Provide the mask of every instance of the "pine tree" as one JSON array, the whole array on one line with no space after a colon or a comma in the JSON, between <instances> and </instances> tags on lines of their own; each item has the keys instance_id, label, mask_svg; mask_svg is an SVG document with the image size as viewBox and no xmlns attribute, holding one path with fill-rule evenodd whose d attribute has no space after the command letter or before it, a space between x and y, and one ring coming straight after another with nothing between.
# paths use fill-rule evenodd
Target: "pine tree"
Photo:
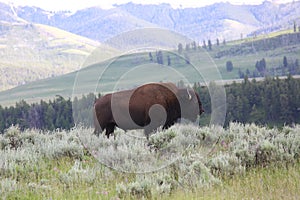
<instances>
[{"instance_id":1,"label":"pine tree","mask_svg":"<svg viewBox=\"0 0 300 200\"><path fill-rule=\"evenodd\" d=\"M238 75L239 73L239 78L243 79L245 76L244 72L239 68Z\"/></svg>"},{"instance_id":2,"label":"pine tree","mask_svg":"<svg viewBox=\"0 0 300 200\"><path fill-rule=\"evenodd\" d=\"M183 50L183 46L180 42L178 45L178 53L181 54L182 54Z\"/></svg>"},{"instance_id":3,"label":"pine tree","mask_svg":"<svg viewBox=\"0 0 300 200\"><path fill-rule=\"evenodd\" d=\"M161 50L158 51L156 57L157 55L157 63L163 65L163 54Z\"/></svg>"},{"instance_id":4,"label":"pine tree","mask_svg":"<svg viewBox=\"0 0 300 200\"><path fill-rule=\"evenodd\" d=\"M4 132L5 126L4 114L4 110L0 104L0 134Z\"/></svg>"},{"instance_id":5,"label":"pine tree","mask_svg":"<svg viewBox=\"0 0 300 200\"><path fill-rule=\"evenodd\" d=\"M185 50L188 51L190 50L190 44L186 44Z\"/></svg>"},{"instance_id":6,"label":"pine tree","mask_svg":"<svg viewBox=\"0 0 300 200\"><path fill-rule=\"evenodd\" d=\"M28 119L29 127L32 128L40 129L44 129L44 124L43 113L41 104L35 103L36 104L32 104L29 111L28 112Z\"/></svg>"},{"instance_id":7,"label":"pine tree","mask_svg":"<svg viewBox=\"0 0 300 200\"><path fill-rule=\"evenodd\" d=\"M288 65L287 57L285 55L283 58L283 66L286 68Z\"/></svg>"},{"instance_id":8,"label":"pine tree","mask_svg":"<svg viewBox=\"0 0 300 200\"><path fill-rule=\"evenodd\" d=\"M292 120L291 104L290 100L289 99L288 90L289 92L288 86L286 82L282 82L280 85L280 93L279 97L280 103L280 119L285 123L289 124Z\"/></svg>"},{"instance_id":9,"label":"pine tree","mask_svg":"<svg viewBox=\"0 0 300 200\"><path fill-rule=\"evenodd\" d=\"M233 65L232 61L227 61L226 64L226 68L227 72L231 72L233 69Z\"/></svg>"},{"instance_id":10,"label":"pine tree","mask_svg":"<svg viewBox=\"0 0 300 200\"><path fill-rule=\"evenodd\" d=\"M203 48L206 49L207 47L205 40L203 40Z\"/></svg>"},{"instance_id":11,"label":"pine tree","mask_svg":"<svg viewBox=\"0 0 300 200\"><path fill-rule=\"evenodd\" d=\"M226 43L225 39L223 39L223 40L223 44L225 47Z\"/></svg>"},{"instance_id":12,"label":"pine tree","mask_svg":"<svg viewBox=\"0 0 300 200\"><path fill-rule=\"evenodd\" d=\"M153 62L153 57L151 52L149 52L149 56L150 62Z\"/></svg>"},{"instance_id":13,"label":"pine tree","mask_svg":"<svg viewBox=\"0 0 300 200\"><path fill-rule=\"evenodd\" d=\"M246 72L246 74L249 78L250 74L250 71L247 67Z\"/></svg>"},{"instance_id":14,"label":"pine tree","mask_svg":"<svg viewBox=\"0 0 300 200\"><path fill-rule=\"evenodd\" d=\"M184 56L186 64L188 64L189 66L190 62L190 58L188 54L186 53L185 52Z\"/></svg>"},{"instance_id":15,"label":"pine tree","mask_svg":"<svg viewBox=\"0 0 300 200\"><path fill-rule=\"evenodd\" d=\"M55 109L54 111L53 105L49 104L47 107L47 109L45 115L45 128L48 130L54 130L56 128L54 124L54 119L56 118L55 113Z\"/></svg>"},{"instance_id":16,"label":"pine tree","mask_svg":"<svg viewBox=\"0 0 300 200\"><path fill-rule=\"evenodd\" d=\"M171 66L171 58L169 54L167 57L168 66Z\"/></svg>"},{"instance_id":17,"label":"pine tree","mask_svg":"<svg viewBox=\"0 0 300 200\"><path fill-rule=\"evenodd\" d=\"M263 76L265 75L266 67L266 61L264 58L262 59L261 60L256 62L255 66L258 72Z\"/></svg>"},{"instance_id":18,"label":"pine tree","mask_svg":"<svg viewBox=\"0 0 300 200\"><path fill-rule=\"evenodd\" d=\"M211 40L208 40L208 46L209 50L212 50L212 45Z\"/></svg>"},{"instance_id":19,"label":"pine tree","mask_svg":"<svg viewBox=\"0 0 300 200\"><path fill-rule=\"evenodd\" d=\"M299 59L296 59L295 62L294 66L295 64L295 72L296 70L295 74L299 74L300 72L300 70Z\"/></svg>"},{"instance_id":20,"label":"pine tree","mask_svg":"<svg viewBox=\"0 0 300 200\"><path fill-rule=\"evenodd\" d=\"M193 41L192 44L192 48L195 52L197 49L197 45L195 41Z\"/></svg>"}]
</instances>

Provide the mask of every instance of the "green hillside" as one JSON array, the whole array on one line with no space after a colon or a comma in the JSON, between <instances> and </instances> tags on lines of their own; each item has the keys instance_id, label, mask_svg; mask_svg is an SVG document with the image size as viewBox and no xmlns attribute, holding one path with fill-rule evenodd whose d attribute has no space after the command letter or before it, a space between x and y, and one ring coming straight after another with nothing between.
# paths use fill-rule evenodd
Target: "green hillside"
<instances>
[{"instance_id":1,"label":"green hillside","mask_svg":"<svg viewBox=\"0 0 300 200\"><path fill-rule=\"evenodd\" d=\"M79 68L89 54L96 48L102 48L98 42L52 27L44 25L36 24L21 23L16 25L0 24L0 77L0 91L1 91L36 80L64 74L79 69ZM111 48L106 47L103 56L117 51Z\"/></svg>"},{"instance_id":2,"label":"green hillside","mask_svg":"<svg viewBox=\"0 0 300 200\"><path fill-rule=\"evenodd\" d=\"M86 58L81 70L57 77L51 78L29 83L0 93L0 101L2 105L8 105L23 99L29 102L39 101L41 99L50 99L57 95L61 95L65 97L80 96L91 92L104 93L135 87L144 83L161 81L166 82L170 81L175 82L181 81L192 84L195 82L207 83L211 81L222 80L229 80L241 78L241 73L251 72L250 78L256 69L255 65L258 60L265 59L268 71L265 72L280 76L283 69L288 73L288 67L282 68L284 55L291 67L296 61L300 59L300 33L291 33L287 34L280 34L273 37L261 39L256 39L250 42L243 40L225 44L213 45L211 50L198 47L194 49L191 44L189 50L184 50L180 55L177 50L171 51L162 51L162 58L163 65L158 64L157 57L158 51L151 50L152 62L148 52L132 53L123 53L113 59L108 60L104 62L101 56L104 53L100 50L95 52ZM233 64L233 70L228 72L226 68L226 62L230 60ZM299 68L297 72L300 72Z\"/></svg>"},{"instance_id":3,"label":"green hillside","mask_svg":"<svg viewBox=\"0 0 300 200\"><path fill-rule=\"evenodd\" d=\"M186 65L183 58L179 58L177 66L172 67L150 62L148 55L148 53L140 53L121 56L114 60L103 62L86 67L79 71L60 76L29 83L0 93L0 99L1 105L6 105L24 99L28 102L38 101L41 99L45 99L52 98L56 95L60 95L66 97L70 97L74 94L80 96L91 92L104 93L112 91L131 88L148 82L155 82L162 81L166 82L170 81L174 82L178 82L188 77L190 83L198 81L202 76L190 65ZM207 57L206 53L203 50L203 58L207 60L206 64L202 65L203 69L207 66L213 65ZM212 71L211 76L214 79L214 70L206 69L206 72ZM175 56L174 52L169 52L170 56Z\"/></svg>"}]
</instances>

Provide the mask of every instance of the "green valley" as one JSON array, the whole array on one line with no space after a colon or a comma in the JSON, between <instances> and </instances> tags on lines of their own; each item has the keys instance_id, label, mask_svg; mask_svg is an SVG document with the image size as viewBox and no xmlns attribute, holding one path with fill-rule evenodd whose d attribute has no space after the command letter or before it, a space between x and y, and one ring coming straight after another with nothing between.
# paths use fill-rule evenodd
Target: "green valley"
<instances>
[{"instance_id":1,"label":"green valley","mask_svg":"<svg viewBox=\"0 0 300 200\"><path fill-rule=\"evenodd\" d=\"M35 102L41 99L52 99L56 95L60 95L64 97L80 96L84 94L93 93L105 93L125 89L132 88L147 82L169 81L177 83L181 81L190 84L197 82L207 84L212 81L224 80L224 82L242 78L246 75L249 77L270 76L280 76L290 74L292 69L294 74L300 74L299 62L300 56L300 33L273 33L274 37L267 37L257 36L257 38L240 40L217 44L212 44L211 49L207 45L205 49L202 44L191 43L183 44L182 53L177 50L152 50L139 52L117 53L108 55L106 49L97 48L93 53L86 57L81 69L74 72L56 77L50 78L29 83L0 93L0 102L4 105L10 105L23 99L29 102ZM265 68L263 72L258 71L255 63L263 59L265 60ZM232 61L233 69L229 71L226 67L226 61ZM286 56L289 66L283 67L283 61ZM76 49L65 49L61 51L73 52ZM111 55L116 55L115 57L105 60ZM114 51L107 51L110 53Z\"/></svg>"}]
</instances>

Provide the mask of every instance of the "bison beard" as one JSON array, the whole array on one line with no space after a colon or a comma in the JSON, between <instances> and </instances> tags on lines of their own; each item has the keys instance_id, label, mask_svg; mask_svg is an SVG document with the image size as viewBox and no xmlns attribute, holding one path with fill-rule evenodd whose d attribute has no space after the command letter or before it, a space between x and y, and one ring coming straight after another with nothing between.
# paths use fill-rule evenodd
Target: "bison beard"
<instances>
[{"instance_id":1,"label":"bison beard","mask_svg":"<svg viewBox=\"0 0 300 200\"><path fill-rule=\"evenodd\" d=\"M146 136L148 138L151 132L155 131L160 126L165 129L173 125L178 119L183 118L193 121L197 120L197 115L201 115L203 111L200 99L197 93L190 89L180 89L171 83L151 83L149 84L143 85L135 89L118 92L106 95L97 100L94 105L94 119L95 129L94 133L98 135L101 131L106 130L106 136L108 137L113 133L116 126L124 130L139 129L143 128Z\"/></svg>"}]
</instances>

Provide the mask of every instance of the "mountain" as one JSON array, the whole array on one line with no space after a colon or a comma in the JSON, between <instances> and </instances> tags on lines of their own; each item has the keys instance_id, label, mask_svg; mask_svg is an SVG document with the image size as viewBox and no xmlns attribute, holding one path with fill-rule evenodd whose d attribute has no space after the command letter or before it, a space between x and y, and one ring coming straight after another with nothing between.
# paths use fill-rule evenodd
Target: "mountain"
<instances>
[{"instance_id":1,"label":"mountain","mask_svg":"<svg viewBox=\"0 0 300 200\"><path fill-rule=\"evenodd\" d=\"M30 7L20 7L17 12L20 17L34 23L40 23L49 25L54 26L79 35L103 42L104 41L122 32L139 28L148 27L156 27L158 26L149 22L133 16L127 12L118 8L107 10L102 9L97 7L88 8L83 10L79 10L74 14L67 12L53 13L45 11L41 9L33 9Z\"/></svg>"},{"instance_id":2,"label":"mountain","mask_svg":"<svg viewBox=\"0 0 300 200\"><path fill-rule=\"evenodd\" d=\"M281 4L266 1L260 5L233 5L229 3L217 3L209 6L198 8L173 9L169 4L150 5L146 5L131 3L117 5L113 8L107 10L96 7L80 10L75 13L63 12L52 13L38 8L24 7L18 7L16 10L18 17L34 23L40 23L54 26L85 37L102 42L124 32L142 28L157 27L177 32L194 40L199 41L210 39L223 38L227 40L238 39L243 35L246 36L256 31L260 32L268 32L282 29L291 26L295 20L299 21L300 17L299 8L300 10L300 2L296 1L291 3Z\"/></svg>"},{"instance_id":3,"label":"mountain","mask_svg":"<svg viewBox=\"0 0 300 200\"><path fill-rule=\"evenodd\" d=\"M89 54L93 52L97 48L103 48L100 43L50 26L40 24L22 23L11 25L4 23L0 23L0 90L8 89L32 81L49 77L61 75L73 71L78 70ZM106 50L102 53L109 55L109 54L117 51L111 48L105 48Z\"/></svg>"},{"instance_id":4,"label":"mountain","mask_svg":"<svg viewBox=\"0 0 300 200\"><path fill-rule=\"evenodd\" d=\"M294 22L298 22L298 26L300 22L300 15L299 11L300 5L300 1L295 1L291 3L283 4L278 4L267 1L266 1L262 4L257 6L253 6L249 8L249 10L257 20L261 22L261 25L256 31L249 35L250 36L254 35L255 34L266 34L270 32L276 31L293 27Z\"/></svg>"},{"instance_id":5,"label":"mountain","mask_svg":"<svg viewBox=\"0 0 300 200\"><path fill-rule=\"evenodd\" d=\"M176 31L195 40L201 41L204 39L220 37L222 38L233 39L239 37L241 32L246 31L254 31L260 24L247 9L247 6L238 6L227 3L218 3L210 6L198 8L173 9L169 4L163 4L159 6L155 5L137 5L130 3L122 5L118 7L134 15L152 23L157 24L161 27Z\"/></svg>"},{"instance_id":6,"label":"mountain","mask_svg":"<svg viewBox=\"0 0 300 200\"><path fill-rule=\"evenodd\" d=\"M0 22L3 24L15 24L24 23L25 20L21 18L19 18L17 13L15 12L15 8L13 6L0 2Z\"/></svg>"},{"instance_id":7,"label":"mountain","mask_svg":"<svg viewBox=\"0 0 300 200\"><path fill-rule=\"evenodd\" d=\"M105 58L124 52L129 52L135 49L148 47L154 50L158 47L176 49L179 42L183 44L190 42L189 38L196 41L211 39L214 44L215 38L230 40L269 32L293 27L293 22L300 23L300 1L284 4L277 4L266 1L260 5L233 5L229 3L219 3L200 8L173 9L169 4L147 5L130 3L118 5L111 9L102 9L98 7L87 8L73 13L69 11L53 12L36 7L24 6L14 6L10 4L0 3L0 90L4 90L39 79L56 76L77 70L82 65L87 66L86 59L91 54L96 55L95 59L99 62L99 56ZM90 64L94 63L92 59L88 59ZM96 48L98 53L93 53Z\"/></svg>"},{"instance_id":8,"label":"mountain","mask_svg":"<svg viewBox=\"0 0 300 200\"><path fill-rule=\"evenodd\" d=\"M114 54L117 50L101 44L101 43L51 26L29 22L21 17L16 12L17 8L0 2L0 87L0 91L4 90L36 80L61 75L79 69L86 59L96 48L103 50L102 55L103 57L107 56L111 58L110 54ZM42 11L40 8L32 8L31 12ZM44 14L52 14L45 11ZM40 15L35 16L39 17Z\"/></svg>"}]
</instances>

